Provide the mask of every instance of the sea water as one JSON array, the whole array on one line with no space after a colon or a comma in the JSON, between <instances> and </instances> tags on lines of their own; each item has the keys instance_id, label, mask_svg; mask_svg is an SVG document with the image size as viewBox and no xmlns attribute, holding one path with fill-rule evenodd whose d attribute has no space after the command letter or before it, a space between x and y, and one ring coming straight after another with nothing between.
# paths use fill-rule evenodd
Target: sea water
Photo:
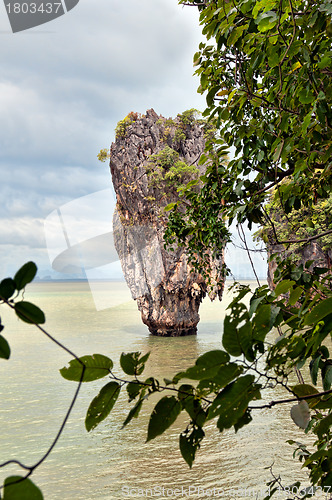
<instances>
[{"instance_id":1,"label":"sea water","mask_svg":"<svg viewBox=\"0 0 332 500\"><path fill-rule=\"evenodd\" d=\"M266 494L266 482L273 479L268 468L273 464L274 475L281 475L284 486L306 477L298 461L292 457L293 447L286 443L289 438L306 443L309 438L290 420L290 404L255 411L253 422L236 433L232 430L220 433L212 420L205 427L206 436L190 470L182 458L178 446L179 433L184 430L189 421L183 412L167 433L145 444L149 416L157 400L155 396L143 406L140 416L122 430L122 424L131 407L124 389L109 417L88 434L84 428L84 418L89 405L107 379L83 384L78 400L60 439L50 456L34 473L32 479L42 489L45 500L115 500L125 498L263 498ZM225 310L231 299L231 293L225 293L222 302L211 302L206 298L200 308L201 319L197 336L178 338L160 338L151 336L141 321L136 303L131 299L125 282L99 283L99 292L103 294L103 286L116 306L96 311L94 299L87 282L38 282L28 286L24 298L37 304L46 314L46 328L49 333L79 356L98 353L108 356L114 361L114 372L120 375L119 358L122 352L152 352L146 367L146 377L152 375L163 380L192 365L198 356L209 350L222 348L222 326ZM0 360L0 462L15 458L30 466L41 458L55 438L76 389L76 383L64 380L58 371L69 362L71 357L34 327L18 320L8 308L2 305L0 312L5 327L3 334L9 341L12 351L10 361ZM0 470L0 479L24 472L17 466L12 465ZM287 397L280 389L265 391L266 401ZM287 498L287 494L280 492L279 498Z\"/></svg>"}]
</instances>

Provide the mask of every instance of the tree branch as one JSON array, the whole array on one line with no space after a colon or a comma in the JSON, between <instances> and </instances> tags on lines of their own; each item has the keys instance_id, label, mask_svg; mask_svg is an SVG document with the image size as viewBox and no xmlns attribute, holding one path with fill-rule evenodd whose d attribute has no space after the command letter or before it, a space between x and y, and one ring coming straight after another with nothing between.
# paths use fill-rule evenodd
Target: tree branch
<instances>
[{"instance_id":1,"label":"tree branch","mask_svg":"<svg viewBox=\"0 0 332 500\"><path fill-rule=\"evenodd\" d=\"M310 395L299 397L292 398L281 400L271 401L271 402L264 405L248 407L249 410L260 409L271 408L276 405L281 404L311 399L320 397L332 393L332 389L330 389L330 390Z\"/></svg>"}]
</instances>

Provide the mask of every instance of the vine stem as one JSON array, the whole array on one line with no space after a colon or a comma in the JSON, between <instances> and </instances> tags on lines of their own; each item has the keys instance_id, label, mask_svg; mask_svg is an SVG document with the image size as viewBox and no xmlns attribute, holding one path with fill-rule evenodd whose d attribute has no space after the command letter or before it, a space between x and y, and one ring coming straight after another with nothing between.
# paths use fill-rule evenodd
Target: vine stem
<instances>
[{"instance_id":1,"label":"vine stem","mask_svg":"<svg viewBox=\"0 0 332 500\"><path fill-rule=\"evenodd\" d=\"M22 469L28 471L26 475L19 479L7 484L7 486L20 483L32 475L36 468L40 466L47 458L53 450L59 440L61 435L70 416L79 394L85 374L86 367L76 354L65 346L51 335L45 329L35 322L25 313L21 313L28 321L28 322L36 327L53 342L77 360L82 366L82 373L75 392L64 418L56 435L48 449L34 465L29 466L16 459L9 460L0 464L0 468L3 468L11 464L19 465ZM7 300L2 300L14 311L16 306ZM0 492L4 487L4 485L0 485Z\"/></svg>"}]
</instances>

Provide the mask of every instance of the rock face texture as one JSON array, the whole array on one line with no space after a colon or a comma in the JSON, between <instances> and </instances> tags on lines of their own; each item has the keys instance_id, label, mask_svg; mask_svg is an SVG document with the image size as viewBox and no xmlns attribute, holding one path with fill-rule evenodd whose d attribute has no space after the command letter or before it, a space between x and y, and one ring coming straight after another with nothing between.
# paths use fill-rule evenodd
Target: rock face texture
<instances>
[{"instance_id":1,"label":"rock face texture","mask_svg":"<svg viewBox=\"0 0 332 500\"><path fill-rule=\"evenodd\" d=\"M317 242L311 242L295 251L298 259L298 265L302 265L304 269L306 263L309 261L314 261L309 268L309 271L314 266L318 266L331 269L332 259L332 250L323 251ZM276 260L270 260L271 255L278 254L281 256L288 257L291 253L291 251L287 251L283 245L275 245L267 244L268 266L267 279L269 287L273 290L276 286L273 280L274 273L277 267Z\"/></svg>"},{"instance_id":2,"label":"rock face texture","mask_svg":"<svg viewBox=\"0 0 332 500\"><path fill-rule=\"evenodd\" d=\"M164 248L164 235L167 222L168 213L163 210L166 205L178 199L177 187L202 174L205 168L197 164L205 146L204 129L202 123L194 118L194 113L187 112L173 120L158 116L152 109L142 116L132 113L118 124L115 143L112 144L110 154L110 167L117 200L117 209L114 214L113 225L114 244L119 256L126 281L141 313L142 321L153 335L164 336L178 336L196 334L199 320L199 306L207 292L211 299L222 296L223 287L215 283L221 280L221 269L223 262L223 255L214 264L209 287L201 275L193 271L183 247L173 246L174 252Z\"/></svg>"}]
</instances>

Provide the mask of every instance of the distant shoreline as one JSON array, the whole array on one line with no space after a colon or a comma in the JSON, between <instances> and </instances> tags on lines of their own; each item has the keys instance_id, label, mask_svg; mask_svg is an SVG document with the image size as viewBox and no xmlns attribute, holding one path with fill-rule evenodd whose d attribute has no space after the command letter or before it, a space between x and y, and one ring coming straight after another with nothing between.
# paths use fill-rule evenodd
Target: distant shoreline
<instances>
[{"instance_id":1,"label":"distant shoreline","mask_svg":"<svg viewBox=\"0 0 332 500\"><path fill-rule=\"evenodd\" d=\"M118 278L116 279L91 279L81 278L73 279L75 278L63 279L46 279L38 278L33 281L33 283L70 283L68 282L75 283L73 282L83 283L95 282L102 283L113 282L120 283L118 282L126 283L125 279ZM230 278L226 279L225 284L226 285L230 283L235 281L235 282L239 281L244 282L255 282L257 279L250 277L238 277L234 279ZM259 281L260 280L264 282L267 281L267 277L259 277Z\"/></svg>"}]
</instances>

